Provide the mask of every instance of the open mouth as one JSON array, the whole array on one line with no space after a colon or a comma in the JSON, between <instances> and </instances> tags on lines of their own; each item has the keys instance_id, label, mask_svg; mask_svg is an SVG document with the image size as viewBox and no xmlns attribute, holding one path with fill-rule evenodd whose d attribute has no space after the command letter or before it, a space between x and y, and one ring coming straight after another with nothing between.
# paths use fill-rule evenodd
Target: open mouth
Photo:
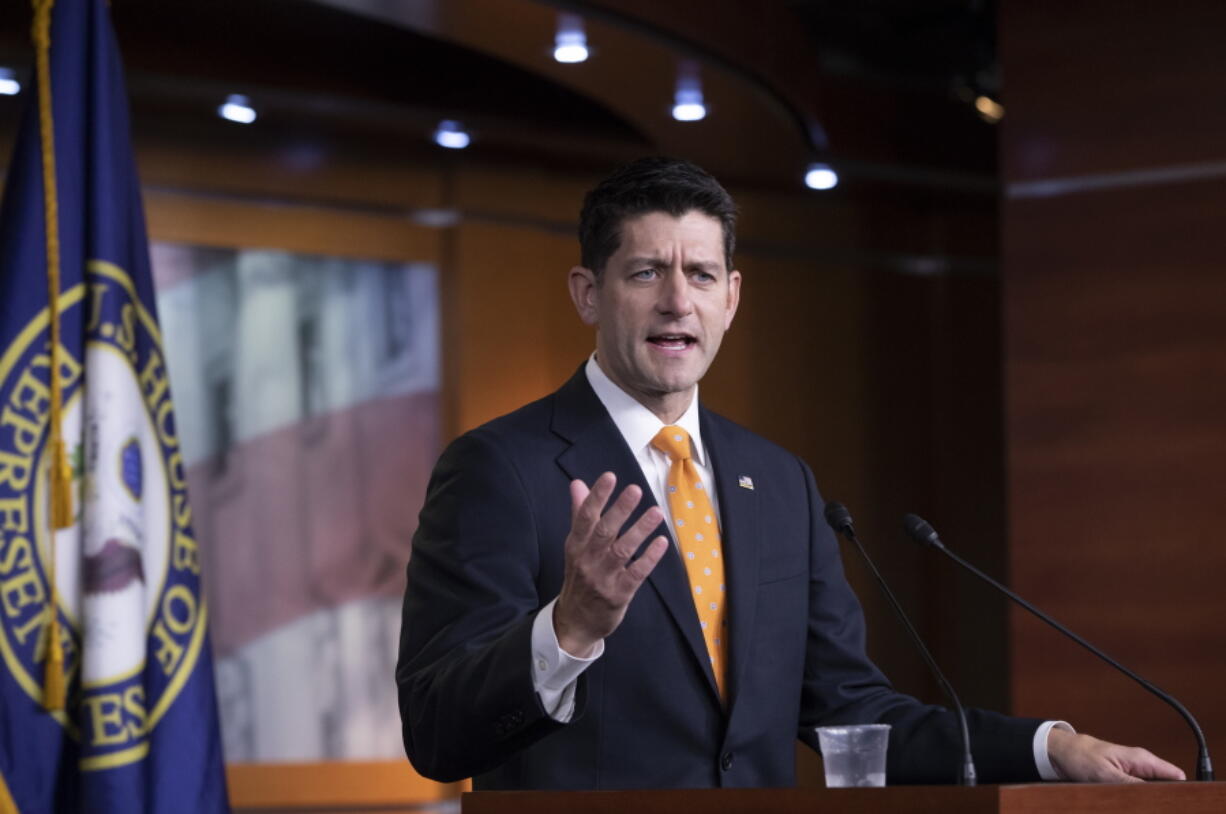
<instances>
[{"instance_id":1,"label":"open mouth","mask_svg":"<svg viewBox=\"0 0 1226 814\"><path fill-rule=\"evenodd\" d=\"M659 334L657 335L649 336L647 341L655 346L664 350L680 351L688 348L697 342L696 338L691 335L685 334Z\"/></svg>"}]
</instances>

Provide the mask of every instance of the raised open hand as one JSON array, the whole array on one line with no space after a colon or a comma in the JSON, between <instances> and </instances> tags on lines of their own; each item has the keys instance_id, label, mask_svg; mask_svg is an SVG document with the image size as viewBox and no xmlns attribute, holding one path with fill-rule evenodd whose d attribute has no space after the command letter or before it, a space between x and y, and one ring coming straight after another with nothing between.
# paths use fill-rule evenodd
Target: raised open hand
<instances>
[{"instance_id":1,"label":"raised open hand","mask_svg":"<svg viewBox=\"0 0 1226 814\"><path fill-rule=\"evenodd\" d=\"M577 657L588 657L598 642L614 631L620 623L632 598L667 550L668 540L663 535L654 539L639 558L631 563L630 559L647 537L662 521L664 515L658 506L651 507L619 537L618 533L640 501L643 491L636 485L628 485L606 510L606 506L616 486L616 476L606 471L595 481L590 490L581 480L571 481L572 526L565 542L565 567L563 583L554 611L554 625L559 644L567 653Z\"/></svg>"}]
</instances>

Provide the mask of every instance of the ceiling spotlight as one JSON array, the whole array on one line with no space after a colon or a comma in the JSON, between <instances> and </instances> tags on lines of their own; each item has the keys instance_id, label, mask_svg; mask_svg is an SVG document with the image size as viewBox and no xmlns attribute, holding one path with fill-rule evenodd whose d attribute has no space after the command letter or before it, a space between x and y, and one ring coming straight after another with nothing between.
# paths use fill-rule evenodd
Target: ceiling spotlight
<instances>
[{"instance_id":1,"label":"ceiling spotlight","mask_svg":"<svg viewBox=\"0 0 1226 814\"><path fill-rule=\"evenodd\" d=\"M809 188L817 190L828 190L837 186L839 180L836 171L829 165L825 163L811 163L808 168L805 175L805 183Z\"/></svg>"},{"instance_id":2,"label":"ceiling spotlight","mask_svg":"<svg viewBox=\"0 0 1226 814\"><path fill-rule=\"evenodd\" d=\"M695 95L678 93L672 111L673 118L678 121L685 122L699 121L705 118L706 110L700 91Z\"/></svg>"},{"instance_id":3,"label":"ceiling spotlight","mask_svg":"<svg viewBox=\"0 0 1226 814\"><path fill-rule=\"evenodd\" d=\"M439 146L450 149L465 149L471 142L470 134L464 130L460 122L452 120L445 120L440 122L434 134L434 140Z\"/></svg>"},{"instance_id":4,"label":"ceiling spotlight","mask_svg":"<svg viewBox=\"0 0 1226 814\"><path fill-rule=\"evenodd\" d=\"M227 97L226 102L218 108L218 113L223 119L242 124L249 124L255 121L257 117L256 111L250 104L248 97L240 94L232 94Z\"/></svg>"},{"instance_id":5,"label":"ceiling spotlight","mask_svg":"<svg viewBox=\"0 0 1226 814\"><path fill-rule=\"evenodd\" d=\"M686 60L679 65L678 76L672 113L674 119L683 122L699 121L705 118L706 111L698 67L696 62Z\"/></svg>"},{"instance_id":6,"label":"ceiling spotlight","mask_svg":"<svg viewBox=\"0 0 1226 814\"><path fill-rule=\"evenodd\" d=\"M974 102L975 107L979 114L981 119L991 124L995 124L1002 120L1006 112L1004 106L986 95L979 95Z\"/></svg>"},{"instance_id":7,"label":"ceiling spotlight","mask_svg":"<svg viewBox=\"0 0 1226 814\"><path fill-rule=\"evenodd\" d=\"M0 95L16 95L20 92L21 86L14 71L9 68L0 67Z\"/></svg>"},{"instance_id":8,"label":"ceiling spotlight","mask_svg":"<svg viewBox=\"0 0 1226 814\"><path fill-rule=\"evenodd\" d=\"M577 15L562 12L559 17L554 49L553 53L554 59L560 63L572 64L587 61L589 54L582 18Z\"/></svg>"}]
</instances>

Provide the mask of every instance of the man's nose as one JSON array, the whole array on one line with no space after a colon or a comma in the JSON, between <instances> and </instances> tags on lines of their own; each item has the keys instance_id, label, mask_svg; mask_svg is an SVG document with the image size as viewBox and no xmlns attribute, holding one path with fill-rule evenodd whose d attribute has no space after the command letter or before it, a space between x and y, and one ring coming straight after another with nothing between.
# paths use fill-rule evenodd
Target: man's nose
<instances>
[{"instance_id":1,"label":"man's nose","mask_svg":"<svg viewBox=\"0 0 1226 814\"><path fill-rule=\"evenodd\" d=\"M692 310L692 303L690 296L689 280L681 269L672 269L665 274L657 307L663 313L679 316L687 316Z\"/></svg>"}]
</instances>

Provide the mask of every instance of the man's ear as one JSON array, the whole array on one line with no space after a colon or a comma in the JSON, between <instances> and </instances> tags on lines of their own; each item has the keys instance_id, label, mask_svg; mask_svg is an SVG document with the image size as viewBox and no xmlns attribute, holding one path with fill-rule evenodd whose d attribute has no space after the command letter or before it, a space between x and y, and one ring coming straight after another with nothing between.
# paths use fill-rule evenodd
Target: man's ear
<instances>
[{"instance_id":1,"label":"man's ear","mask_svg":"<svg viewBox=\"0 0 1226 814\"><path fill-rule=\"evenodd\" d=\"M571 298L582 321L588 325L596 325L597 319L598 281L593 271L581 266L575 266L570 271L568 277L568 285Z\"/></svg>"}]
</instances>

